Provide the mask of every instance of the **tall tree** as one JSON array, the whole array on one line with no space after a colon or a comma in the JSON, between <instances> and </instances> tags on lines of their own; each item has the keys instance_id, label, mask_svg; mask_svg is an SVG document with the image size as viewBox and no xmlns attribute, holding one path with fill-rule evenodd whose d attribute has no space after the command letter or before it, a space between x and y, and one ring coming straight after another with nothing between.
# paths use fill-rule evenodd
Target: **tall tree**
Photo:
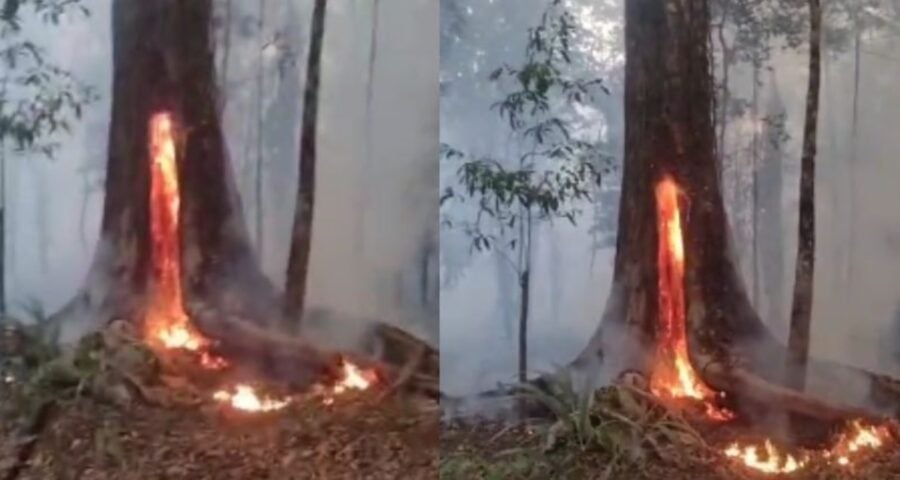
<instances>
[{"instance_id":1,"label":"tall tree","mask_svg":"<svg viewBox=\"0 0 900 480\"><path fill-rule=\"evenodd\" d=\"M810 26L810 36L809 83L806 102L806 112L801 165L799 222L798 229L798 249L795 270L795 278L789 337L789 345L790 359L794 365L790 381L795 388L802 389L805 383L805 368L809 353L812 307L813 302L815 250L815 163L817 148L817 131L821 75L821 36L822 12L819 0L809 0Z\"/></svg>"},{"instance_id":2,"label":"tall tree","mask_svg":"<svg viewBox=\"0 0 900 480\"><path fill-rule=\"evenodd\" d=\"M751 306L729 251L727 223L716 156L716 135L713 118L713 81L709 70L708 35L711 24L707 0L633 0L626 3L625 155L613 287L601 325L579 359L585 362L610 349L623 356L622 360L646 372L651 360L638 353L644 349L622 350L623 344L611 338L620 338L605 332L625 329L643 344L652 345L657 334L658 302L658 267L653 253L657 250L657 221L655 187L666 176L672 176L685 196L682 215L685 256L685 286L687 309L702 307L705 316L696 320L716 332L739 332L749 338L766 335ZM690 330L699 329L701 325L691 323Z\"/></svg>"},{"instance_id":3,"label":"tall tree","mask_svg":"<svg viewBox=\"0 0 900 480\"><path fill-rule=\"evenodd\" d=\"M177 0L115 0L112 7L113 45L112 111L105 182L105 195L99 243L84 289L59 313L57 319L86 314L102 322L115 318L139 318L151 279L150 178L149 123L154 114L165 111L170 114L175 126L177 175L180 188L180 237L185 304L198 299L258 319L276 318L274 289L260 270L250 247L239 199L228 160L218 113L217 94L211 36L212 0L181 1Z\"/></svg>"},{"instance_id":4,"label":"tall tree","mask_svg":"<svg viewBox=\"0 0 900 480\"><path fill-rule=\"evenodd\" d=\"M304 92L299 161L299 178L285 289L285 328L295 329L304 310L312 235L315 194L315 181L317 154L317 136L318 106L320 91L321 61L325 30L326 0L316 0L313 12L307 68L307 78Z\"/></svg>"}]
</instances>

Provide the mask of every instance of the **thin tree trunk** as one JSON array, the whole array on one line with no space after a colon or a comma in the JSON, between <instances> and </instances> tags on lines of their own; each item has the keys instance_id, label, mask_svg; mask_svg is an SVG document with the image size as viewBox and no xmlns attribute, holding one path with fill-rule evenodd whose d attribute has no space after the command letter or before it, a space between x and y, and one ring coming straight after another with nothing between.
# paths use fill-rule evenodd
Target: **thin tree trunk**
<instances>
[{"instance_id":1,"label":"thin tree trunk","mask_svg":"<svg viewBox=\"0 0 900 480\"><path fill-rule=\"evenodd\" d=\"M7 272L6 257L6 211L7 207L6 170L6 149L2 142L0 142L0 315L4 315L7 313L6 290L6 276Z\"/></svg>"},{"instance_id":2,"label":"thin tree trunk","mask_svg":"<svg viewBox=\"0 0 900 480\"><path fill-rule=\"evenodd\" d=\"M299 178L292 236L286 279L285 298L286 328L290 330L297 327L304 308L312 234L315 192L315 183L317 147L317 127L321 72L321 60L325 30L326 0L316 0L312 17L311 35L307 68L307 77L304 94L304 108L302 120L299 166Z\"/></svg>"},{"instance_id":3,"label":"thin tree trunk","mask_svg":"<svg viewBox=\"0 0 900 480\"><path fill-rule=\"evenodd\" d=\"M855 253L858 236L857 232L858 160L859 108L860 83L861 71L861 54L862 30L858 21L855 23L854 60L854 70L853 105L851 129L851 137L849 170L850 176L849 180L850 186L848 216L849 240L847 249L846 282L846 290L850 289L854 282L855 270Z\"/></svg>"},{"instance_id":4,"label":"thin tree trunk","mask_svg":"<svg viewBox=\"0 0 900 480\"><path fill-rule=\"evenodd\" d=\"M523 224L528 223L524 227L524 241L521 246L523 267L519 278L520 294L518 350L518 380L523 383L527 381L528 363L528 325L530 305L531 263L533 231L532 219L530 209L526 215L526 222L519 222Z\"/></svg>"},{"instance_id":5,"label":"thin tree trunk","mask_svg":"<svg viewBox=\"0 0 900 480\"><path fill-rule=\"evenodd\" d=\"M752 248L751 260L752 264L752 298L755 307L759 308L760 302L760 274L758 249L759 250L758 222L759 216L759 147L758 143L760 118L759 113L759 73L760 67L755 60L753 69L752 104L753 130L752 135Z\"/></svg>"},{"instance_id":6,"label":"thin tree trunk","mask_svg":"<svg viewBox=\"0 0 900 480\"><path fill-rule=\"evenodd\" d=\"M260 0L259 9L259 47L256 84L257 82L257 99L256 160L254 180L255 204L256 209L255 224L255 234L257 254L261 259L264 254L264 214L263 181L264 150L263 139L264 111L263 113L264 93L263 83L264 79L264 51L266 44L264 35L265 31L265 18L266 0Z\"/></svg>"},{"instance_id":7,"label":"thin tree trunk","mask_svg":"<svg viewBox=\"0 0 900 480\"><path fill-rule=\"evenodd\" d=\"M802 390L805 384L805 376L810 344L811 318L813 302L815 247L815 166L818 116L821 74L821 9L819 0L808 0L811 20L810 39L809 86L807 98L800 185L800 201L798 235L798 250L795 269L795 279L788 349L793 366L789 380L794 389Z\"/></svg>"}]
</instances>

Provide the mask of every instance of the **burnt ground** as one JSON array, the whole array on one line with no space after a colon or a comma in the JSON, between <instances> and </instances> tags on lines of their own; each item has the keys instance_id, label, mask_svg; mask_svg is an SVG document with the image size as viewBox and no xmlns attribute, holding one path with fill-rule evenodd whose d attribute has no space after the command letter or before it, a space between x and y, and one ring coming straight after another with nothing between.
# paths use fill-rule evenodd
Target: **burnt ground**
<instances>
[{"instance_id":1,"label":"burnt ground","mask_svg":"<svg viewBox=\"0 0 900 480\"><path fill-rule=\"evenodd\" d=\"M686 447L677 459L667 460L650 455L630 463L610 468L612 457L610 453L598 448L583 449L575 445L567 446L548 452L544 450L546 424L516 425L491 422L476 423L445 425L442 431L440 477L445 480L496 479L525 480L551 479L592 480L602 479L615 480L720 480L751 479L837 480L850 479L883 480L900 478L900 447L886 448L865 458L853 469L823 465L813 465L792 474L774 475L753 472L711 452Z\"/></svg>"},{"instance_id":2,"label":"burnt ground","mask_svg":"<svg viewBox=\"0 0 900 480\"><path fill-rule=\"evenodd\" d=\"M396 396L377 403L371 391L340 396L330 407L313 397L301 400L281 411L267 414L241 414L215 406L181 409L153 407L136 402L124 408L90 398L70 399L58 402L50 422L39 437L27 466L15 477L23 480L180 479L397 479L432 479L438 476L439 415L434 405ZM25 437L14 431L13 422L8 420L2 425L3 433L0 448L0 472L8 472Z\"/></svg>"}]
</instances>

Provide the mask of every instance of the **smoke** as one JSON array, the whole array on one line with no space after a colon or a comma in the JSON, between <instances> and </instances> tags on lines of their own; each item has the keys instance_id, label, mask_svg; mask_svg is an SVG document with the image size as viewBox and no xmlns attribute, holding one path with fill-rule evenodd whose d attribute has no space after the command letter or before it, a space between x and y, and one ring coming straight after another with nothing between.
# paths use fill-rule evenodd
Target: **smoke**
<instances>
[{"instance_id":1,"label":"smoke","mask_svg":"<svg viewBox=\"0 0 900 480\"><path fill-rule=\"evenodd\" d=\"M307 305L312 312L327 311L338 325L328 325L329 337L340 344L375 320L407 325L428 338L436 336L437 318L432 305L437 282L428 277L428 245L436 244L437 93L434 80L438 75L437 4L426 0L377 2L379 23L371 116L366 116L370 29L374 11L368 3L329 2L324 50L319 130L318 186ZM87 0L91 15L88 19L64 19L58 28L28 21L28 34L49 51L47 56L99 91L100 101L89 106L69 136L61 136L60 154L54 162L7 153L10 219L7 274L9 299L14 312L23 313L16 305L34 297L48 313L58 310L83 287L97 243L103 202L102 179L105 165L111 90L111 2ZM224 65L225 33L230 29L228 70L217 74L228 83L222 86L223 128L248 231L256 249L255 165L262 146L263 242L260 262L265 273L279 289L284 283L297 181L299 123L312 4L307 1L267 2L261 33L257 3L216 1L217 65ZM262 126L259 130L257 72L262 66ZM226 3L234 4L229 29L226 24Z\"/></svg>"}]
</instances>

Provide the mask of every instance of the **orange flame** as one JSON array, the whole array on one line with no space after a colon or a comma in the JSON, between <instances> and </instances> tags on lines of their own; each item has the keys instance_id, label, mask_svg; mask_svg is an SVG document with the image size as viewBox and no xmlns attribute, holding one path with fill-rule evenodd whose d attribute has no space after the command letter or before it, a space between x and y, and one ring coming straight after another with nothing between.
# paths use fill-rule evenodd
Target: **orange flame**
<instances>
[{"instance_id":1,"label":"orange flame","mask_svg":"<svg viewBox=\"0 0 900 480\"><path fill-rule=\"evenodd\" d=\"M703 402L708 416L716 420L727 420L733 417L731 413L716 406L714 400L718 394L706 386L691 365L688 351L685 321L684 272L685 255L678 197L679 188L671 177L665 177L655 188L657 207L659 290L659 305L660 325L656 359L650 382L651 390L658 397L674 399L687 398Z\"/></svg>"},{"instance_id":2,"label":"orange flame","mask_svg":"<svg viewBox=\"0 0 900 480\"><path fill-rule=\"evenodd\" d=\"M734 443L727 447L723 452L727 457L737 459L745 466L764 473L790 473L804 467L814 458L819 458L825 461L833 462L840 466L847 467L852 465L853 457L868 451L874 451L885 445L892 437L890 430L887 426L867 426L858 420L852 422L845 431L838 438L835 444L828 450L812 452L797 456L793 456L780 453L770 441L766 440L763 445L765 456L760 455L761 447L750 445L744 446Z\"/></svg>"},{"instance_id":3,"label":"orange flame","mask_svg":"<svg viewBox=\"0 0 900 480\"><path fill-rule=\"evenodd\" d=\"M724 452L727 457L739 459L746 466L764 473L791 473L804 467L807 463L808 459L804 457L797 458L789 454L783 454L777 450L770 440L765 440L763 447L764 451L760 452L761 449L755 446L746 446L742 447L736 443L729 446Z\"/></svg>"},{"instance_id":4,"label":"orange flame","mask_svg":"<svg viewBox=\"0 0 900 480\"><path fill-rule=\"evenodd\" d=\"M279 399L258 395L250 385L239 384L234 387L234 391L219 390L213 394L213 398L218 401L227 404L235 409L250 412L268 412L282 409L290 403L290 399Z\"/></svg>"},{"instance_id":5,"label":"orange flame","mask_svg":"<svg viewBox=\"0 0 900 480\"><path fill-rule=\"evenodd\" d=\"M375 380L375 376L373 371L366 371L351 363L344 361L342 365L343 372L343 376L333 388L334 394L340 394L348 390L365 390L369 388Z\"/></svg>"},{"instance_id":6,"label":"orange flame","mask_svg":"<svg viewBox=\"0 0 900 480\"><path fill-rule=\"evenodd\" d=\"M151 225L153 284L152 300L144 324L145 334L151 343L169 349L201 350L209 344L208 340L198 333L190 323L182 304L181 265L179 237L180 195L176 164L176 154L173 119L167 111L152 115L150 120L149 135L151 163L150 220ZM215 359L205 354L207 364L216 365L225 360Z\"/></svg>"},{"instance_id":7,"label":"orange flame","mask_svg":"<svg viewBox=\"0 0 900 480\"><path fill-rule=\"evenodd\" d=\"M839 465L846 466L851 465L851 457L866 450L875 450L883 446L886 442L892 438L889 428L885 426L866 426L860 421L856 420L850 424L847 431L840 435L836 444L825 456L828 458L834 458Z\"/></svg>"}]
</instances>

